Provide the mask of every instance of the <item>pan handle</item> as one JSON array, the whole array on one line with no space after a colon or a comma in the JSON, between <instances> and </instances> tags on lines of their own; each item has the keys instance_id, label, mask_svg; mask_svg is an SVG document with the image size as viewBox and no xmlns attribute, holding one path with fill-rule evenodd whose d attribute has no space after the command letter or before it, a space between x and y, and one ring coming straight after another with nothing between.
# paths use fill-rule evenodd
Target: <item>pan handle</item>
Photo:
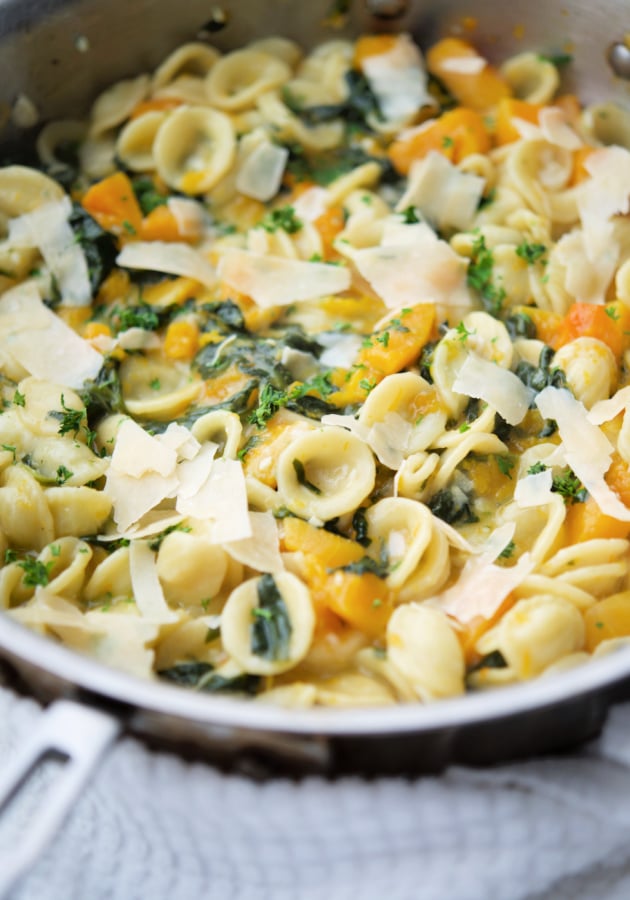
<instances>
[{"instance_id":1,"label":"pan handle","mask_svg":"<svg viewBox=\"0 0 630 900\"><path fill-rule=\"evenodd\" d=\"M73 702L62 700L54 703L44 712L34 731L18 756L0 774L0 815L5 811L13 799L17 797L40 764L51 758L61 761L64 765L44 791L35 808L30 810L30 823L24 830L25 839L0 854L0 899L6 897L13 886L31 867L62 825L106 748L115 740L121 729L121 723L111 716Z\"/></svg>"}]
</instances>

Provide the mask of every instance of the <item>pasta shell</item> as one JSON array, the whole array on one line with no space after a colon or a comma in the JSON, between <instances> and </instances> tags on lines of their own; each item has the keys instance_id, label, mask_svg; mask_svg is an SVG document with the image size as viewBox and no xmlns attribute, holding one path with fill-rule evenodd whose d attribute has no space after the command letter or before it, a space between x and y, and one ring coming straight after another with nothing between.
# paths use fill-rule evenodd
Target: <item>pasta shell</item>
<instances>
[{"instance_id":1,"label":"pasta shell","mask_svg":"<svg viewBox=\"0 0 630 900\"><path fill-rule=\"evenodd\" d=\"M0 168L0 213L8 218L13 218L32 211L43 204L61 200L64 196L64 192L60 185L52 179L37 170L22 166L14 165Z\"/></svg>"},{"instance_id":2,"label":"pasta shell","mask_svg":"<svg viewBox=\"0 0 630 900\"><path fill-rule=\"evenodd\" d=\"M170 186L187 194L196 195L209 191L229 170L234 160L236 148L235 134L229 118L222 112L198 106L184 106L175 110L163 123L157 133L153 148L156 168L159 175Z\"/></svg>"},{"instance_id":3,"label":"pasta shell","mask_svg":"<svg viewBox=\"0 0 630 900\"><path fill-rule=\"evenodd\" d=\"M527 52L511 57L501 68L501 73L510 86L514 95L521 100L531 103L546 104L552 100L559 85L560 80L556 66L544 59L538 54Z\"/></svg>"},{"instance_id":4,"label":"pasta shell","mask_svg":"<svg viewBox=\"0 0 630 900\"><path fill-rule=\"evenodd\" d=\"M210 442L218 444L217 455L236 460L243 428L240 419L237 415L226 410L214 410L202 416L196 420L191 429L191 434L201 443Z\"/></svg>"},{"instance_id":5,"label":"pasta shell","mask_svg":"<svg viewBox=\"0 0 630 900\"><path fill-rule=\"evenodd\" d=\"M92 106L91 117L90 136L94 138L100 137L118 126L130 116L134 109L148 94L150 80L147 75L141 75L133 79L121 80L99 95Z\"/></svg>"},{"instance_id":6,"label":"pasta shell","mask_svg":"<svg viewBox=\"0 0 630 900\"><path fill-rule=\"evenodd\" d=\"M49 568L49 579L47 587L50 592L68 599L76 599L84 584L86 572L93 555L92 548L84 541L68 536L60 539L44 548L38 558L42 562Z\"/></svg>"},{"instance_id":7,"label":"pasta shell","mask_svg":"<svg viewBox=\"0 0 630 900\"><path fill-rule=\"evenodd\" d=\"M343 429L334 427L325 427L296 437L278 457L277 472L278 489L287 507L297 515L307 518L313 517L325 521L352 511L357 508L373 488L375 479L375 465L372 453L363 442Z\"/></svg>"},{"instance_id":8,"label":"pasta shell","mask_svg":"<svg viewBox=\"0 0 630 900\"><path fill-rule=\"evenodd\" d=\"M3 472L0 481L0 529L5 535L12 547L34 548L40 550L54 539L54 522L46 501L44 493L33 476L23 467L15 465L10 467Z\"/></svg>"},{"instance_id":9,"label":"pasta shell","mask_svg":"<svg viewBox=\"0 0 630 900\"><path fill-rule=\"evenodd\" d=\"M155 71L151 83L152 92L171 83L180 75L190 75L203 78L209 73L221 56L220 51L206 44L199 42L189 42L178 47L167 57Z\"/></svg>"},{"instance_id":10,"label":"pasta shell","mask_svg":"<svg viewBox=\"0 0 630 900\"><path fill-rule=\"evenodd\" d=\"M150 111L129 121L119 134L116 144L116 155L126 167L134 171L149 171L155 168L155 163L153 155L153 146L158 130L168 116L164 112Z\"/></svg>"},{"instance_id":11,"label":"pasta shell","mask_svg":"<svg viewBox=\"0 0 630 900\"><path fill-rule=\"evenodd\" d=\"M121 366L120 373L125 405L131 415L151 418L160 421L168 421L182 414L185 410L199 395L202 383L191 379L187 368L173 363L169 364L139 356L128 357Z\"/></svg>"},{"instance_id":12,"label":"pasta shell","mask_svg":"<svg viewBox=\"0 0 630 900\"><path fill-rule=\"evenodd\" d=\"M157 571L167 602L184 606L189 605L199 605L205 600L212 598L219 590L227 570L227 558L222 548L213 544L204 537L179 531L174 531L165 537L160 547L157 558Z\"/></svg>"},{"instance_id":13,"label":"pasta shell","mask_svg":"<svg viewBox=\"0 0 630 900\"><path fill-rule=\"evenodd\" d=\"M445 614L438 609L424 605L413 603L398 607L391 616L387 628L387 654L392 667L409 683L416 697L426 702L442 698L460 695L464 692L464 658L460 643Z\"/></svg>"},{"instance_id":14,"label":"pasta shell","mask_svg":"<svg viewBox=\"0 0 630 900\"><path fill-rule=\"evenodd\" d=\"M215 64L206 81L207 96L212 105L222 110L231 112L243 110L254 105L261 95L278 87L288 81L291 76L291 70L285 62L259 50L243 49L228 54Z\"/></svg>"},{"instance_id":15,"label":"pasta shell","mask_svg":"<svg viewBox=\"0 0 630 900\"><path fill-rule=\"evenodd\" d=\"M540 596L521 600L505 615L498 625L491 629L477 642L476 649L483 656L495 651L500 652L510 668L521 681L537 676L549 666L566 656L582 649L584 645L585 629L583 617L573 604L560 598L548 596Z\"/></svg>"},{"instance_id":16,"label":"pasta shell","mask_svg":"<svg viewBox=\"0 0 630 900\"><path fill-rule=\"evenodd\" d=\"M233 660L245 671L253 674L266 675L278 674L292 668L306 656L312 640L315 620L310 594L307 588L296 576L286 572L274 575L276 586L281 595L287 610L291 628L286 659L271 659L255 654L252 649L251 630L255 610L259 605L257 589L261 579L257 578L244 582L231 593L221 616L221 632L224 648Z\"/></svg>"},{"instance_id":17,"label":"pasta shell","mask_svg":"<svg viewBox=\"0 0 630 900\"><path fill-rule=\"evenodd\" d=\"M55 535L57 538L72 534L89 535L94 535L99 533L111 513L112 503L109 497L102 491L84 486L76 487L61 486L48 488L45 492L46 501L53 518Z\"/></svg>"}]
</instances>

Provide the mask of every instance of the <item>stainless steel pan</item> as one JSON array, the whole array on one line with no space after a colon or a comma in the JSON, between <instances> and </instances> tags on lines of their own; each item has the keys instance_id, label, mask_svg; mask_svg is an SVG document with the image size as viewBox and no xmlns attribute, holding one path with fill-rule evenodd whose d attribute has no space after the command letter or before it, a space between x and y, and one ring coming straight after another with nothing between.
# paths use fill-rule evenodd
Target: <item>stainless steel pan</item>
<instances>
[{"instance_id":1,"label":"stainless steel pan","mask_svg":"<svg viewBox=\"0 0 630 900\"><path fill-rule=\"evenodd\" d=\"M0 807L39 756L53 749L71 760L47 813L40 817L35 839L0 880L0 891L26 865L58 824L104 747L123 729L165 747L199 754L216 764L256 773L326 772L401 773L437 771L452 763L489 764L523 755L561 751L598 733L611 702L630 695L630 651L624 651L556 677L430 706L412 705L389 709L288 711L235 700L194 694L166 685L139 681L51 643L0 615L0 655L24 689L53 704L15 770L0 775ZM152 67L176 45L228 22L210 36L220 47L233 47L262 34L280 33L309 45L332 35L323 22L331 1L304 3L297 0L226 0L220 9L200 0L177 4L165 0L0 0L0 104L11 104L19 92L27 94L48 117L82 113L96 92L112 81ZM567 0L563 4L532 0L526 6L491 0L417 0L350 0L346 24L333 34L351 34L361 30L409 30L425 46L449 29L463 27L464 16L476 18L475 41L488 56L501 58L519 49L532 48L548 53L572 49L571 84L587 100L607 97L629 102L627 82L620 75L630 75L630 51L622 44L630 18L623 0Z\"/></svg>"}]
</instances>

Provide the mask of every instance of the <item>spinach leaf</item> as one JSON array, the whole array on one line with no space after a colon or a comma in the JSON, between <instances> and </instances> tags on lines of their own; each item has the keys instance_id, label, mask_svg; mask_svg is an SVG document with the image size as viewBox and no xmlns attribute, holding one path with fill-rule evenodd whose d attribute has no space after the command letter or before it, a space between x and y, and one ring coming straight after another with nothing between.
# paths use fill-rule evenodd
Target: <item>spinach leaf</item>
<instances>
[{"instance_id":1,"label":"spinach leaf","mask_svg":"<svg viewBox=\"0 0 630 900\"><path fill-rule=\"evenodd\" d=\"M252 611L253 621L250 628L251 651L256 655L269 660L282 660L288 658L289 644L292 632L292 627L287 607L272 575L266 573L260 577L257 587L258 605Z\"/></svg>"},{"instance_id":2,"label":"spinach leaf","mask_svg":"<svg viewBox=\"0 0 630 900\"><path fill-rule=\"evenodd\" d=\"M227 678L215 673L212 665L202 662L189 662L177 664L169 668L158 671L158 676L166 681L203 692L214 693L232 692L256 694L260 678L254 675L244 674L231 678Z\"/></svg>"},{"instance_id":3,"label":"spinach leaf","mask_svg":"<svg viewBox=\"0 0 630 900\"><path fill-rule=\"evenodd\" d=\"M567 386L566 376L560 368L552 368L554 350L546 344L541 351L537 367L523 359L516 367L515 374L526 386L531 388L534 392L538 393L548 386L562 388ZM530 408L535 407L535 397L530 404Z\"/></svg>"},{"instance_id":4,"label":"spinach leaf","mask_svg":"<svg viewBox=\"0 0 630 900\"><path fill-rule=\"evenodd\" d=\"M80 205L75 203L69 219L69 223L73 230L77 242L85 254L92 291L95 293L114 267L118 251L116 242L112 235L103 230L99 224Z\"/></svg>"},{"instance_id":5,"label":"spinach leaf","mask_svg":"<svg viewBox=\"0 0 630 900\"><path fill-rule=\"evenodd\" d=\"M449 524L460 523L471 523L479 521L472 508L472 498L458 485L438 491L431 499L428 504L433 514Z\"/></svg>"},{"instance_id":6,"label":"spinach leaf","mask_svg":"<svg viewBox=\"0 0 630 900\"><path fill-rule=\"evenodd\" d=\"M168 196L159 192L156 188L153 180L148 177L138 177L133 180L133 189L144 217L161 205L166 205L168 200Z\"/></svg>"},{"instance_id":7,"label":"spinach leaf","mask_svg":"<svg viewBox=\"0 0 630 900\"><path fill-rule=\"evenodd\" d=\"M125 409L119 375L119 363L112 359L107 359L95 379L91 379L85 382L80 394L81 399L86 409L88 426L92 429L105 416L115 412L124 413Z\"/></svg>"}]
</instances>

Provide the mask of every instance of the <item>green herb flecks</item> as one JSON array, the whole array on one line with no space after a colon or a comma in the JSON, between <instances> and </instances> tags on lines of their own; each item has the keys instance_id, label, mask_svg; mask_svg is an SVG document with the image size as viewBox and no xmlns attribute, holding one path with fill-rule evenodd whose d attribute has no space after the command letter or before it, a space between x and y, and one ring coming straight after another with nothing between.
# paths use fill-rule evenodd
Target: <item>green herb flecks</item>
<instances>
[{"instance_id":1,"label":"green herb flecks","mask_svg":"<svg viewBox=\"0 0 630 900\"><path fill-rule=\"evenodd\" d=\"M546 245L539 243L531 243L524 240L524 241L515 248L516 255L529 265L533 265L539 262L544 262L544 257L547 251Z\"/></svg>"},{"instance_id":2,"label":"green herb flecks","mask_svg":"<svg viewBox=\"0 0 630 900\"><path fill-rule=\"evenodd\" d=\"M266 573L260 577L257 586L258 605L252 609L252 615L253 621L250 627L250 638L252 654L270 660L283 660L288 658L291 635L293 630L288 610L285 602L272 575Z\"/></svg>"},{"instance_id":3,"label":"green herb flecks","mask_svg":"<svg viewBox=\"0 0 630 900\"><path fill-rule=\"evenodd\" d=\"M495 284L494 277L494 257L492 252L486 245L484 235L479 235L473 243L472 252L467 272L467 284L479 293L486 311L495 317L499 317L506 295L504 288Z\"/></svg>"},{"instance_id":4,"label":"green herb flecks","mask_svg":"<svg viewBox=\"0 0 630 900\"><path fill-rule=\"evenodd\" d=\"M55 481L56 485L62 485L66 483L71 477L72 479L74 473L68 469L64 465L60 465L57 469Z\"/></svg>"},{"instance_id":5,"label":"green herb flecks","mask_svg":"<svg viewBox=\"0 0 630 900\"><path fill-rule=\"evenodd\" d=\"M24 575L22 580L24 585L30 587L47 586L49 582L50 572L55 562L44 563L40 560L36 560L31 558L27 558L16 563L18 566L24 570Z\"/></svg>"},{"instance_id":6,"label":"green herb flecks","mask_svg":"<svg viewBox=\"0 0 630 900\"><path fill-rule=\"evenodd\" d=\"M80 430L86 417L86 412L85 408L80 409L76 409L66 406L64 396L62 393L61 398L61 405L63 413L52 412L56 413L55 417L60 419L60 424L57 432L61 435L72 433L76 436Z\"/></svg>"},{"instance_id":7,"label":"green herb flecks","mask_svg":"<svg viewBox=\"0 0 630 900\"><path fill-rule=\"evenodd\" d=\"M571 469L567 469L563 474L554 477L551 490L559 494L564 498L565 502L573 504L579 502L584 502L587 496L587 492L578 478Z\"/></svg>"},{"instance_id":8,"label":"green herb flecks","mask_svg":"<svg viewBox=\"0 0 630 900\"><path fill-rule=\"evenodd\" d=\"M289 205L272 210L264 217L260 223L261 227L268 232L273 233L279 230L283 230L289 234L294 234L301 230L303 226L302 221L297 218L294 207Z\"/></svg>"}]
</instances>

